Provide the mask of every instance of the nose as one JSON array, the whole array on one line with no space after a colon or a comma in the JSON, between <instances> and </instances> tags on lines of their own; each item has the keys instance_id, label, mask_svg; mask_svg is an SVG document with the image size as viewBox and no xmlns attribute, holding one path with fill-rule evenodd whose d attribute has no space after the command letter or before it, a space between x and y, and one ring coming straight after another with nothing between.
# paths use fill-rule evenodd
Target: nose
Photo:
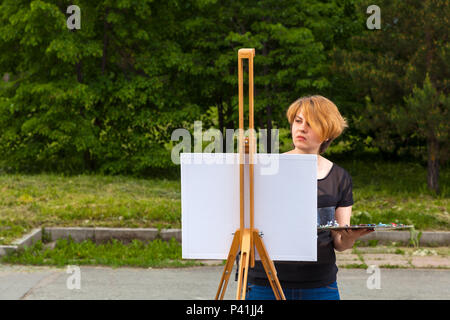
<instances>
[{"instance_id":1,"label":"nose","mask_svg":"<svg viewBox=\"0 0 450 320\"><path fill-rule=\"evenodd\" d=\"M302 132L306 132L306 129L307 127L305 122L301 122L303 123L299 124L299 130Z\"/></svg>"}]
</instances>

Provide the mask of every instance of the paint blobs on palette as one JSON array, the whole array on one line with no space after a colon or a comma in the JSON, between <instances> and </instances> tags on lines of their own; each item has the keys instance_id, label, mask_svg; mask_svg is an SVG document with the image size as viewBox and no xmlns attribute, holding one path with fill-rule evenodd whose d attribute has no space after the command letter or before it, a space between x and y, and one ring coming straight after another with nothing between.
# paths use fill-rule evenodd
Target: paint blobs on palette
<instances>
[{"instance_id":1,"label":"paint blobs on palette","mask_svg":"<svg viewBox=\"0 0 450 320\"><path fill-rule=\"evenodd\" d=\"M387 224L383 223L373 224L366 224L350 225L340 226L338 222L335 219L334 221L330 221L325 225L321 225L317 226L318 230L333 230L356 229L373 229L371 230L380 229L388 230L399 229L409 229L414 227L411 225L407 225L399 223L391 223Z\"/></svg>"}]
</instances>

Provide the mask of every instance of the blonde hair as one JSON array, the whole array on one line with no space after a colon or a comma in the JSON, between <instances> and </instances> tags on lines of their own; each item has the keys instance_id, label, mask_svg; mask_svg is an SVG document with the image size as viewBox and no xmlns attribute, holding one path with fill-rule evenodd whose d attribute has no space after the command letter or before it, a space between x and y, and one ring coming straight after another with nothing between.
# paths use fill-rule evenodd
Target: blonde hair
<instances>
[{"instance_id":1,"label":"blonde hair","mask_svg":"<svg viewBox=\"0 0 450 320\"><path fill-rule=\"evenodd\" d=\"M321 145L319 149L319 154L324 152L326 150L333 140L340 136L343 131L348 125L346 120L340 113L336 105L328 99L319 95L313 95L299 98L289 106L286 114L291 128L297 114L302 111L306 122L308 122L311 127L319 136L321 140L325 140Z\"/></svg>"}]
</instances>

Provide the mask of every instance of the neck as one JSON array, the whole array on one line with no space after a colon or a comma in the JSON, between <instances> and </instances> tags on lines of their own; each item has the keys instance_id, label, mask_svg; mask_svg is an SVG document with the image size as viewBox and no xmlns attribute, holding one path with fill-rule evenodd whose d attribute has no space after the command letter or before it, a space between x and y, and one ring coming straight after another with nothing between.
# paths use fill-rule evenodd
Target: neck
<instances>
[{"instance_id":1,"label":"neck","mask_svg":"<svg viewBox=\"0 0 450 320\"><path fill-rule=\"evenodd\" d=\"M317 160L319 168L324 162L324 158L319 154L318 153L318 149L317 152L307 152L307 151L296 148L292 150L291 153L298 154L316 154L317 156Z\"/></svg>"},{"instance_id":2,"label":"neck","mask_svg":"<svg viewBox=\"0 0 450 320\"><path fill-rule=\"evenodd\" d=\"M298 154L315 154L319 156L320 158L320 155L318 153L318 149L316 150L311 151L309 150L304 150L297 148L296 148L291 152Z\"/></svg>"}]
</instances>

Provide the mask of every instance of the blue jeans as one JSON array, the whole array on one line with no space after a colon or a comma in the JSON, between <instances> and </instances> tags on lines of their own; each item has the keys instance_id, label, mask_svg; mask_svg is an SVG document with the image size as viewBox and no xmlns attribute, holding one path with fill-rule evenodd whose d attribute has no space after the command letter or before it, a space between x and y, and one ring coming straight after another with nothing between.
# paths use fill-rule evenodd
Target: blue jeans
<instances>
[{"instance_id":1,"label":"blue jeans","mask_svg":"<svg viewBox=\"0 0 450 320\"><path fill-rule=\"evenodd\" d=\"M331 284L323 287L307 289L291 288L283 288L283 290L286 300L340 300L339 289L338 291L337 282ZM276 300L274 295L271 287L261 286L248 283L248 286L246 296L246 300Z\"/></svg>"}]
</instances>

